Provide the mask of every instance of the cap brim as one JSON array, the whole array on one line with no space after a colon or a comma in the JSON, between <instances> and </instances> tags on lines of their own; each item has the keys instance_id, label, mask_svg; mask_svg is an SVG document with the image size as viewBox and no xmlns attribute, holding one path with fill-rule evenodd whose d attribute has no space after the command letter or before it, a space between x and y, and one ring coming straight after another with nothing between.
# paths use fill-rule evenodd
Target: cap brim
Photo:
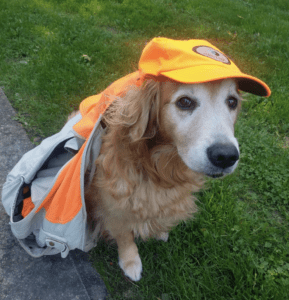
<instances>
[{"instance_id":1,"label":"cap brim","mask_svg":"<svg viewBox=\"0 0 289 300\"><path fill-rule=\"evenodd\" d=\"M201 65L188 68L170 71L166 72L162 72L162 75L176 81L190 84L191 83L200 83L223 79L229 78L233 78L237 79L238 83L238 88L243 91L251 93L256 95L269 97L271 95L271 91L269 87L264 82L257 78L237 71L235 72L225 67L213 65Z\"/></svg>"}]
</instances>

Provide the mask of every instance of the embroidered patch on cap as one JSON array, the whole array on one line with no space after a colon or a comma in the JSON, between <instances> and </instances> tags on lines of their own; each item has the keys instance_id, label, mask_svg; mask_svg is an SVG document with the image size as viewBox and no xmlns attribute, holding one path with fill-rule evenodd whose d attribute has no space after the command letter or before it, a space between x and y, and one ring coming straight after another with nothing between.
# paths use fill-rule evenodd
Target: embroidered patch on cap
<instances>
[{"instance_id":1,"label":"embroidered patch on cap","mask_svg":"<svg viewBox=\"0 0 289 300\"><path fill-rule=\"evenodd\" d=\"M215 60L226 64L231 64L230 60L222 53L220 52L219 51L207 46L197 46L192 49L192 50L197 53L199 54Z\"/></svg>"}]
</instances>

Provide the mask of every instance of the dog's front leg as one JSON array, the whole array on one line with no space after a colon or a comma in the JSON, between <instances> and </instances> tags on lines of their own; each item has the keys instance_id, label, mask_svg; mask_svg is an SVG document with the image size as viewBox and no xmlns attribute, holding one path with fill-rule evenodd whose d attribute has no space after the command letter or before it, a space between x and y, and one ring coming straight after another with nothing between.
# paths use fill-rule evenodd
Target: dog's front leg
<instances>
[{"instance_id":1,"label":"dog's front leg","mask_svg":"<svg viewBox=\"0 0 289 300\"><path fill-rule=\"evenodd\" d=\"M124 272L124 274L132 280L137 281L141 279L142 265L142 263L140 257L138 253L138 249L134 241L134 236L133 232L126 232L128 233L124 233L120 234L115 238L118 246L119 260L119 264L122 269Z\"/></svg>"}]
</instances>

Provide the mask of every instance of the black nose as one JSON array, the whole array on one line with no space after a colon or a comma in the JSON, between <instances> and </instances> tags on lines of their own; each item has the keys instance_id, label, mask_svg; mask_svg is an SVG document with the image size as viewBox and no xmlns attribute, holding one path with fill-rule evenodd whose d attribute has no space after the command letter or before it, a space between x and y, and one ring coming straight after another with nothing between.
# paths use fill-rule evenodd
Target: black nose
<instances>
[{"instance_id":1,"label":"black nose","mask_svg":"<svg viewBox=\"0 0 289 300\"><path fill-rule=\"evenodd\" d=\"M207 148L207 155L210 161L214 166L219 167L224 169L234 165L235 163L239 158L239 154L237 149L234 145L230 144L226 144L216 143L211 146Z\"/></svg>"}]
</instances>

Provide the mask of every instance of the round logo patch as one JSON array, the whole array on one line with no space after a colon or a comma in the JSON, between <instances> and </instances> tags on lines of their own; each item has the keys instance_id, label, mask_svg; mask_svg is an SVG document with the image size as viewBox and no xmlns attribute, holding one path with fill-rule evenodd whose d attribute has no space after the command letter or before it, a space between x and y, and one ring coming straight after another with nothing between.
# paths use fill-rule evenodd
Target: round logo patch
<instances>
[{"instance_id":1,"label":"round logo patch","mask_svg":"<svg viewBox=\"0 0 289 300\"><path fill-rule=\"evenodd\" d=\"M207 46L197 46L192 49L192 50L197 53L199 54L215 60L226 64L231 64L231 63L227 57L222 53L217 50Z\"/></svg>"}]
</instances>

